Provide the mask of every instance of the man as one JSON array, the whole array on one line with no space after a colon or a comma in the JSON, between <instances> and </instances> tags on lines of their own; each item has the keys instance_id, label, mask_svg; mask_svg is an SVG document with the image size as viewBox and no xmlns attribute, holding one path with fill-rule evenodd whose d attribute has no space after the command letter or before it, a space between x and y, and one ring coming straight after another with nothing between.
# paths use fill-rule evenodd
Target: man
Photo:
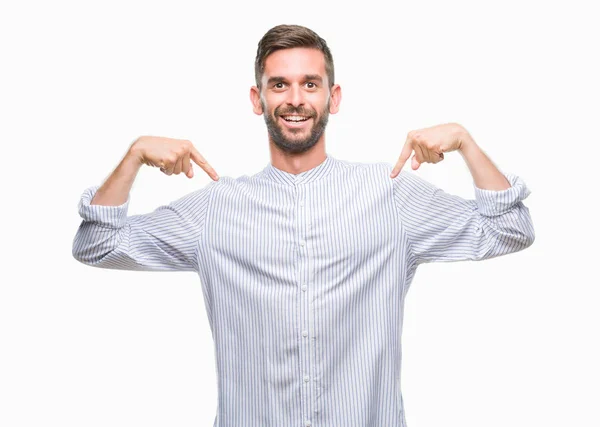
<instances>
[{"instance_id":1,"label":"man","mask_svg":"<svg viewBox=\"0 0 600 427\"><path fill-rule=\"evenodd\" d=\"M147 136L139 138L105 184L86 189L78 207L83 220L73 241L73 257L92 266L127 270L195 271L199 275L216 348L219 397L214 426L227 427L271 426L382 427L406 425L400 382L402 320L405 297L419 264L436 261L482 260L522 250L534 242L534 231L529 211L521 201L531 193L519 176L501 173L485 155L462 126L452 123L410 132L396 166L384 162L371 164L345 161L332 157L325 150L325 130L329 115L338 112L342 90L334 81L333 59L326 42L310 29L294 25L280 25L269 30L259 42L255 65L256 85L249 90L254 112L265 117L272 162L254 176L220 177L189 141ZM208 185L148 214L127 216L130 187L141 165L159 166L166 175L183 173L193 177L192 160L214 179ZM413 152L412 167L415 171L421 163L437 163L450 151L460 151L474 178L475 200L467 200L444 192L413 173L400 170Z\"/></svg>"}]
</instances>

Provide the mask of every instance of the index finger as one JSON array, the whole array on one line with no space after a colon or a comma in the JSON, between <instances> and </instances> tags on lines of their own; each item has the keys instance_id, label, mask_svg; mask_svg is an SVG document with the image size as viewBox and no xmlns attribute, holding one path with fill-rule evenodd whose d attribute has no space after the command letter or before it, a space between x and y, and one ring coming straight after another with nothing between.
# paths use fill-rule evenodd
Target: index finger
<instances>
[{"instance_id":1,"label":"index finger","mask_svg":"<svg viewBox=\"0 0 600 427\"><path fill-rule=\"evenodd\" d=\"M213 180L218 181L219 177L217 173L214 169L198 151L192 144L190 155L191 153L191 159L210 175Z\"/></svg>"},{"instance_id":2,"label":"index finger","mask_svg":"<svg viewBox=\"0 0 600 427\"><path fill-rule=\"evenodd\" d=\"M399 173L410 156L413 150L412 141L408 136L400 156L390 175L391 178L395 178Z\"/></svg>"}]
</instances>

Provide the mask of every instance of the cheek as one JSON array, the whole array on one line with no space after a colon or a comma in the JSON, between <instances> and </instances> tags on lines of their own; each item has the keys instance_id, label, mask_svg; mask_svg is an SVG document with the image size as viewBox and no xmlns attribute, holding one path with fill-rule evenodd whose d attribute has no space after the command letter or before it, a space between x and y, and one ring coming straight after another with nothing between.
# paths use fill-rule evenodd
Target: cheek
<instances>
[{"instance_id":1,"label":"cheek","mask_svg":"<svg viewBox=\"0 0 600 427\"><path fill-rule=\"evenodd\" d=\"M328 98L326 97L322 97L322 96L317 99L314 100L314 103L312 103L313 107L316 111L317 113L321 114L323 111L328 110L329 107L328 102Z\"/></svg>"},{"instance_id":2,"label":"cheek","mask_svg":"<svg viewBox=\"0 0 600 427\"><path fill-rule=\"evenodd\" d=\"M266 105L263 109L269 113L272 117L276 117L276 114L280 111L282 106L278 103L271 102L266 104Z\"/></svg>"}]
</instances>

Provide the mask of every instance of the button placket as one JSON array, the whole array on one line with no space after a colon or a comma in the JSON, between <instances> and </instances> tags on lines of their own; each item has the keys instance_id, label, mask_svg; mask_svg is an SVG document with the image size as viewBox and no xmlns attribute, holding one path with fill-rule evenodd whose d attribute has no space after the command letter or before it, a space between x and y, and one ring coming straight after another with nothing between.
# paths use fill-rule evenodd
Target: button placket
<instances>
[{"instance_id":1,"label":"button placket","mask_svg":"<svg viewBox=\"0 0 600 427\"><path fill-rule=\"evenodd\" d=\"M297 328L301 331L302 338L300 342L301 363L302 369L302 376L301 380L303 385L301 391L304 397L302 400L305 404L302 413L306 420L304 425L311 425L311 421L308 420L312 412L313 404L314 403L312 398L314 394L311 388L311 379L312 365L310 353L310 340L305 338L309 336L310 325L311 301L308 293L309 265L309 250L307 230L308 216L306 205L304 186L298 184L296 180L296 206L299 244L300 250L298 251L299 279L300 288L302 292L299 293L300 323Z\"/></svg>"}]
</instances>

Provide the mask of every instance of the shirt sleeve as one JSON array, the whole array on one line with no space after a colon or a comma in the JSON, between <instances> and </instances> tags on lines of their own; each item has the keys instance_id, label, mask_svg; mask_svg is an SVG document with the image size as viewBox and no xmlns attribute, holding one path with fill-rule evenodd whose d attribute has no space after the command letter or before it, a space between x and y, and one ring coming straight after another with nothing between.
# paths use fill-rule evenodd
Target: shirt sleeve
<instances>
[{"instance_id":1,"label":"shirt sleeve","mask_svg":"<svg viewBox=\"0 0 600 427\"><path fill-rule=\"evenodd\" d=\"M103 268L125 270L156 271L198 271L197 250L198 241L205 227L210 190L216 182L212 181L203 188L157 208L152 212L140 215L127 215L130 198L123 204L118 206L92 205L90 203L100 186L93 186L86 189L81 196L78 207L79 214L83 219L73 240L72 253L75 259L87 265Z\"/></svg>"},{"instance_id":2,"label":"shirt sleeve","mask_svg":"<svg viewBox=\"0 0 600 427\"><path fill-rule=\"evenodd\" d=\"M482 260L520 251L530 246L535 238L533 223L528 209L522 202L531 192L522 179L515 174L503 173L511 185L508 189L496 191L477 188L474 182L475 199L465 199L455 195L449 194L410 171L402 171L393 179L394 197L402 225L406 232L410 248L409 252L417 264L436 261Z\"/></svg>"}]
</instances>

